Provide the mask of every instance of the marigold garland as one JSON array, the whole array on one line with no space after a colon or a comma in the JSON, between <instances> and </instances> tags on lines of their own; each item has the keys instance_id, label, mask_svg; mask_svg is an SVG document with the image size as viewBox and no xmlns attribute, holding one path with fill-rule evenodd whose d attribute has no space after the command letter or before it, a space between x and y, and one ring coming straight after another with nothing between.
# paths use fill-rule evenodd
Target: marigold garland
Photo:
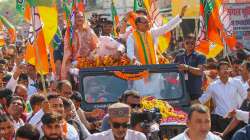
<instances>
[{"instance_id":1,"label":"marigold garland","mask_svg":"<svg viewBox=\"0 0 250 140\"><path fill-rule=\"evenodd\" d=\"M79 69L84 68L98 67L113 66L125 66L130 64L130 59L125 55L118 57L118 58L113 56L107 55L108 56L99 57L101 56L96 56L93 58L86 57L82 58L82 57L77 59L77 66Z\"/></svg>"},{"instance_id":2,"label":"marigold garland","mask_svg":"<svg viewBox=\"0 0 250 140\"><path fill-rule=\"evenodd\" d=\"M162 122L165 121L171 121L171 120L179 122L185 122L185 121L187 117L186 113L185 113L182 111L178 111L174 110L174 108L165 101L159 100L154 97L150 96L145 96L147 97L143 97L141 101L142 108L148 110L152 110L153 108L157 108L159 109L162 116Z\"/></svg>"},{"instance_id":3,"label":"marigold garland","mask_svg":"<svg viewBox=\"0 0 250 140\"><path fill-rule=\"evenodd\" d=\"M115 71L114 74L116 76L120 78L121 79L132 81L139 80L144 78L144 79L148 78L149 74L149 72L145 70L145 71L139 73L133 74L127 73L123 73L119 71Z\"/></svg>"},{"instance_id":4,"label":"marigold garland","mask_svg":"<svg viewBox=\"0 0 250 140\"><path fill-rule=\"evenodd\" d=\"M107 55L102 57L98 56L94 56L93 58L85 57L79 57L77 60L77 66L79 69L84 68L98 67L113 66L123 66L130 65L131 63L129 58L125 55L124 55L117 57L109 55ZM159 64L169 64L170 62L167 58L160 56L158 58Z\"/></svg>"}]
</instances>

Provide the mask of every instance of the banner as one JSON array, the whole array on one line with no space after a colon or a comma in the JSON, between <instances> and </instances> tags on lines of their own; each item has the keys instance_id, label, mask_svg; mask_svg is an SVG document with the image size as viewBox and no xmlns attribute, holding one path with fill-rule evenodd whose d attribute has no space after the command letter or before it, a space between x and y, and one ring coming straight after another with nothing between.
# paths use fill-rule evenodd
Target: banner
<instances>
[{"instance_id":1,"label":"banner","mask_svg":"<svg viewBox=\"0 0 250 140\"><path fill-rule=\"evenodd\" d=\"M223 0L223 3L249 3L250 1L250 0Z\"/></svg>"},{"instance_id":2,"label":"banner","mask_svg":"<svg viewBox=\"0 0 250 140\"><path fill-rule=\"evenodd\" d=\"M250 49L250 45L249 47L250 41L250 3L239 4L239 3L232 3L228 4L225 4L225 6L228 10L228 12L230 16L232 25L233 25L234 30L236 34L237 39L242 46L243 44L243 47L248 48Z\"/></svg>"},{"instance_id":3,"label":"banner","mask_svg":"<svg viewBox=\"0 0 250 140\"><path fill-rule=\"evenodd\" d=\"M200 0L172 0L171 4L172 8L172 13L173 17L179 14L180 14L181 10L184 5L188 5L189 6L186 11L184 18L198 18L200 14Z\"/></svg>"}]
</instances>

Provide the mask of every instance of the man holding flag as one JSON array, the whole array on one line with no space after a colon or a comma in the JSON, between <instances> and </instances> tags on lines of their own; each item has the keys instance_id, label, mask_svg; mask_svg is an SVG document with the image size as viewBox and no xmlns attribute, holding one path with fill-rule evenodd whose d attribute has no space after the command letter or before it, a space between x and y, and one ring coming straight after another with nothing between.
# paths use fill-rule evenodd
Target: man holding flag
<instances>
[{"instance_id":1,"label":"man holding flag","mask_svg":"<svg viewBox=\"0 0 250 140\"><path fill-rule=\"evenodd\" d=\"M158 37L171 30L181 23L183 17L186 11L187 6L184 6L181 11L181 14L169 21L169 23L165 25L158 28L150 29L151 28L149 19L145 16L140 16L136 17L135 21L136 29L128 38L127 41L127 53L128 57L132 60L134 64L142 65L151 64L156 64L158 63L156 55L157 49L154 45Z\"/></svg>"}]
</instances>

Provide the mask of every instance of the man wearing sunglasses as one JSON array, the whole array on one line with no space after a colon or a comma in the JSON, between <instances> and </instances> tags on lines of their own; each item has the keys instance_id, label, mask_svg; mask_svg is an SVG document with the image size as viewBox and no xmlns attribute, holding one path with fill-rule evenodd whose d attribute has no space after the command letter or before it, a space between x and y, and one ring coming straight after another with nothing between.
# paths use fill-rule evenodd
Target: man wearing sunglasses
<instances>
[{"instance_id":1,"label":"man wearing sunglasses","mask_svg":"<svg viewBox=\"0 0 250 140\"><path fill-rule=\"evenodd\" d=\"M172 30L173 29L182 22L182 18L184 15L186 11L187 7L187 5L182 8L181 13L181 14L172 19L168 22L168 24L161 26L157 28L152 28L152 24L151 24L149 19L145 16L138 16L135 20L135 24L136 28L134 32L129 36L126 43L127 49L127 54L130 59L133 63L137 65L156 64L158 63L156 55L157 49L154 45L160 35L162 35Z\"/></svg>"},{"instance_id":2,"label":"man wearing sunglasses","mask_svg":"<svg viewBox=\"0 0 250 140\"><path fill-rule=\"evenodd\" d=\"M136 110L140 109L141 105L140 104L140 100L141 98L139 92L134 90L126 90L121 96L119 100L122 103L124 103L130 106L132 110ZM110 127L109 121L110 117L109 114L106 114L103 119L101 129L101 131L105 131L111 128Z\"/></svg>"},{"instance_id":3,"label":"man wearing sunglasses","mask_svg":"<svg viewBox=\"0 0 250 140\"><path fill-rule=\"evenodd\" d=\"M206 62L206 60L205 56L195 52L195 36L192 32L185 37L185 42L184 46L185 48L185 52L183 53L178 54L175 59L175 63L179 64L179 71L184 73L184 75L186 83L187 90L190 95L192 101L197 99L201 96L202 92L202 88L201 90L202 84L203 66Z\"/></svg>"},{"instance_id":4,"label":"man wearing sunglasses","mask_svg":"<svg viewBox=\"0 0 250 140\"><path fill-rule=\"evenodd\" d=\"M110 116L110 120L109 122L111 126L111 129L103 132L94 134L88 137L87 140L129 140L146 140L146 136L143 133L135 131L128 129L128 128L130 125L131 110L130 106L127 105L122 103L115 103L108 108L108 112Z\"/></svg>"}]
</instances>

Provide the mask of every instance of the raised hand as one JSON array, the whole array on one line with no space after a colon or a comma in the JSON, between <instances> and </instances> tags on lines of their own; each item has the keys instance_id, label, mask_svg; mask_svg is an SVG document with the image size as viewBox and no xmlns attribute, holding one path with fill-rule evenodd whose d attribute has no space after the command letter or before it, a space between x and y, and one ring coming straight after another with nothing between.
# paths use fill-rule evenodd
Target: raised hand
<instances>
[{"instance_id":1,"label":"raised hand","mask_svg":"<svg viewBox=\"0 0 250 140\"><path fill-rule=\"evenodd\" d=\"M185 5L184 7L183 5L180 15L181 19L185 14L188 7L188 5Z\"/></svg>"}]
</instances>

